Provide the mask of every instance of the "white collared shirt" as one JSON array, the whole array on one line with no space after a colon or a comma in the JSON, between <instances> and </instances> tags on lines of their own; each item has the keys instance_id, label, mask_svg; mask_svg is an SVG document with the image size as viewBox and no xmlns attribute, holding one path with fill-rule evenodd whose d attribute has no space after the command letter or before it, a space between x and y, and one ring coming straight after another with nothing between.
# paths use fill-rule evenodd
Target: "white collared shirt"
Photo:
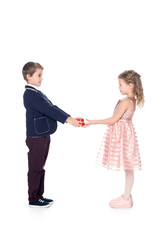
<instances>
[{"instance_id":1,"label":"white collared shirt","mask_svg":"<svg viewBox=\"0 0 160 240\"><path fill-rule=\"evenodd\" d=\"M39 90L39 86L38 88L37 86L30 84L25 85L28 86L35 88L37 90Z\"/></svg>"}]
</instances>

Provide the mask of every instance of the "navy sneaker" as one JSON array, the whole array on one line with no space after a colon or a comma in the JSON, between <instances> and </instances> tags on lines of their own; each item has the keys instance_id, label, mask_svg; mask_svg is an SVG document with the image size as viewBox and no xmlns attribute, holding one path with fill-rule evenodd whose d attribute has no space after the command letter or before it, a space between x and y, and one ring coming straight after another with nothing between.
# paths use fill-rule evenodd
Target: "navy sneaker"
<instances>
[{"instance_id":1,"label":"navy sneaker","mask_svg":"<svg viewBox=\"0 0 160 240\"><path fill-rule=\"evenodd\" d=\"M49 203L50 205L54 203L54 200L46 198L42 198L43 201L44 199L44 201Z\"/></svg>"},{"instance_id":2,"label":"navy sneaker","mask_svg":"<svg viewBox=\"0 0 160 240\"><path fill-rule=\"evenodd\" d=\"M42 199L39 199L38 201L31 203L30 201L29 206L29 207L42 208L46 208L50 206L49 202L46 201Z\"/></svg>"}]
</instances>

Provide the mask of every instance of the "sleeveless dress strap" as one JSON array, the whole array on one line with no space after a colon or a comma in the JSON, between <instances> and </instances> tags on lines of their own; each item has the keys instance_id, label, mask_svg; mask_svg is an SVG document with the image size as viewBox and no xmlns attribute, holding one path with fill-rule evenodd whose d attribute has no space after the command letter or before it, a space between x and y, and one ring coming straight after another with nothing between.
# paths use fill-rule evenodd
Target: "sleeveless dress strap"
<instances>
[{"instance_id":1,"label":"sleeveless dress strap","mask_svg":"<svg viewBox=\"0 0 160 240\"><path fill-rule=\"evenodd\" d=\"M131 97L126 97L120 100L121 103L126 100L128 99L134 103L134 107L133 111L135 111L136 107L136 99Z\"/></svg>"},{"instance_id":2,"label":"sleeveless dress strap","mask_svg":"<svg viewBox=\"0 0 160 240\"><path fill-rule=\"evenodd\" d=\"M134 103L134 109L133 110L137 109L136 108L136 99L131 97L127 97L128 99Z\"/></svg>"}]
</instances>

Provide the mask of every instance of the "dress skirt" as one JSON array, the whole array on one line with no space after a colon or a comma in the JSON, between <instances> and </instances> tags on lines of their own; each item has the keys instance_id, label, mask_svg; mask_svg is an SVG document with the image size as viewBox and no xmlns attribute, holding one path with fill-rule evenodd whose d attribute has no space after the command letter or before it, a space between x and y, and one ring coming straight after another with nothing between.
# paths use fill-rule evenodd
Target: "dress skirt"
<instances>
[{"instance_id":1,"label":"dress skirt","mask_svg":"<svg viewBox=\"0 0 160 240\"><path fill-rule=\"evenodd\" d=\"M113 125L108 127L105 132L104 135L100 148L99 153L98 151L97 164L98 164L113 170L141 170L141 163L139 149L136 133L133 125L132 121L120 120Z\"/></svg>"}]
</instances>

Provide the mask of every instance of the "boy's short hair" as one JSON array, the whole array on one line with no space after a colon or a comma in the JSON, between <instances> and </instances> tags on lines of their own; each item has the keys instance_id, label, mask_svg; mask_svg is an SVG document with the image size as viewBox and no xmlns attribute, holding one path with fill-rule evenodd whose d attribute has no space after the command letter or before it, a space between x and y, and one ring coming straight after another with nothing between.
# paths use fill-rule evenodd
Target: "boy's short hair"
<instances>
[{"instance_id":1,"label":"boy's short hair","mask_svg":"<svg viewBox=\"0 0 160 240\"><path fill-rule=\"evenodd\" d=\"M22 73L25 80L28 81L27 76L28 73L31 77L34 73L35 73L37 69L42 69L43 71L43 67L38 63L34 62L29 62L25 64L22 70Z\"/></svg>"}]
</instances>

